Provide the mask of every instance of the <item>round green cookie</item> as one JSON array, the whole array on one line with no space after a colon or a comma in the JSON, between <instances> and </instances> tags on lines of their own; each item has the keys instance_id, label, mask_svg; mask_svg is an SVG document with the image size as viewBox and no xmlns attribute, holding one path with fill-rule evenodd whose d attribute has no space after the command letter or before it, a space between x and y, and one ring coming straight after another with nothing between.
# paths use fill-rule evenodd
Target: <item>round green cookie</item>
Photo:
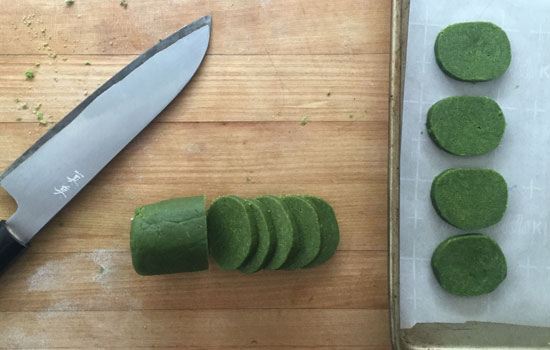
<instances>
[{"instance_id":1,"label":"round green cookie","mask_svg":"<svg viewBox=\"0 0 550 350\"><path fill-rule=\"evenodd\" d=\"M472 82L492 80L503 74L509 66L511 61L511 49L509 40L505 32L495 24L487 22L468 22L449 25L438 34L435 44L435 57L440 68L448 75L458 80Z\"/></svg>"},{"instance_id":2,"label":"round green cookie","mask_svg":"<svg viewBox=\"0 0 550 350\"><path fill-rule=\"evenodd\" d=\"M277 270L284 264L292 249L295 237L293 227L289 213L287 212L280 199L274 196L262 196L257 198L267 209L269 215L267 215L268 223L270 220L272 226L275 231L276 241L273 254L264 267L265 270Z\"/></svg>"},{"instance_id":3,"label":"round green cookie","mask_svg":"<svg viewBox=\"0 0 550 350\"><path fill-rule=\"evenodd\" d=\"M257 227L258 237L258 243L255 251L249 257L239 268L240 271L244 273L254 273L261 269L271 257L273 253L275 245L275 234L273 225L270 219L268 220L267 216L269 215L267 209L262 203L254 199L245 199L246 205L252 209L254 218L254 223Z\"/></svg>"},{"instance_id":4,"label":"round green cookie","mask_svg":"<svg viewBox=\"0 0 550 350\"><path fill-rule=\"evenodd\" d=\"M221 269L226 270L233 270L239 268L245 261L256 249L258 238L258 234L253 211L241 198L234 196L222 196L213 201L208 211L207 218L207 225L209 247L213 258Z\"/></svg>"},{"instance_id":5,"label":"round green cookie","mask_svg":"<svg viewBox=\"0 0 550 350\"><path fill-rule=\"evenodd\" d=\"M460 296L477 296L492 292L507 276L507 266L505 257L498 244L489 237L479 234L467 234L448 238L437 247L432 256L431 265L436 278L440 284L447 292Z\"/></svg>"},{"instance_id":6,"label":"round green cookie","mask_svg":"<svg viewBox=\"0 0 550 350\"><path fill-rule=\"evenodd\" d=\"M205 200L204 195L195 197L177 198L139 207L135 211L135 216L132 222L130 236L130 244L133 266L136 272L141 275L153 275L204 270L208 269L208 245L207 238Z\"/></svg>"},{"instance_id":7,"label":"round green cookie","mask_svg":"<svg viewBox=\"0 0 550 350\"><path fill-rule=\"evenodd\" d=\"M321 241L321 235L319 221L315 208L306 200L299 196L290 195L281 198L283 203L295 225L295 229L296 239L294 243L295 247L281 268L288 270L295 270L304 267L313 261L320 251Z\"/></svg>"},{"instance_id":8,"label":"round green cookie","mask_svg":"<svg viewBox=\"0 0 550 350\"><path fill-rule=\"evenodd\" d=\"M508 196L507 185L504 179L498 172L489 169L467 168L459 168L446 170L436 177L433 181L431 189L431 197L433 205L440 216L451 225L466 230L484 228L495 224L501 220L506 209Z\"/></svg>"},{"instance_id":9,"label":"round green cookie","mask_svg":"<svg viewBox=\"0 0 550 350\"><path fill-rule=\"evenodd\" d=\"M428 134L439 147L452 154L462 156L472 156L484 154L494 149L499 145L505 130L506 123L502 111L496 102L489 98L476 96L455 96L440 100L431 107L428 112L427 123Z\"/></svg>"},{"instance_id":10,"label":"round green cookie","mask_svg":"<svg viewBox=\"0 0 550 350\"><path fill-rule=\"evenodd\" d=\"M315 267L327 261L335 252L339 243L339 237L340 239L338 223L333 208L325 201L319 197L309 196L303 196L315 209L319 219L321 238L321 247L319 253L312 262L305 266L307 268Z\"/></svg>"}]
</instances>

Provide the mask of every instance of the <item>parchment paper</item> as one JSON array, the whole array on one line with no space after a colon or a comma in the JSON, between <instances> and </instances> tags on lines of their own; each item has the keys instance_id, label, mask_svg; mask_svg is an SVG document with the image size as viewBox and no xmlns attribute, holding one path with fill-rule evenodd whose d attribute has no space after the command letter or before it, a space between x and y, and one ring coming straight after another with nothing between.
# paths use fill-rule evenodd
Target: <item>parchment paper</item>
<instances>
[{"instance_id":1,"label":"parchment paper","mask_svg":"<svg viewBox=\"0 0 550 350\"><path fill-rule=\"evenodd\" d=\"M401 163L401 326L406 329L420 322L463 322L469 320L501 322L550 327L550 190L549 164L550 160L550 88L550 1L546 0L461 0L411 0L404 105ZM492 168L503 175L509 186L508 208L502 221L496 225L476 232L487 234L498 242L508 261L508 277L492 294L471 298L456 297L445 292L436 281L430 266L431 254L441 241L453 235L467 232L452 227L439 218L432 206L429 193L432 179L446 168L473 167ZM499 103L505 115L507 126L502 142L497 149L486 155L468 158L453 156L437 148L428 136L425 125L426 114L431 105L441 99L452 95L481 95L491 97ZM512 63L507 72L497 80L475 84L459 82L447 77L436 64L433 48L437 33L449 24L470 21L491 21L504 29L510 39L512 48Z\"/></svg>"}]
</instances>

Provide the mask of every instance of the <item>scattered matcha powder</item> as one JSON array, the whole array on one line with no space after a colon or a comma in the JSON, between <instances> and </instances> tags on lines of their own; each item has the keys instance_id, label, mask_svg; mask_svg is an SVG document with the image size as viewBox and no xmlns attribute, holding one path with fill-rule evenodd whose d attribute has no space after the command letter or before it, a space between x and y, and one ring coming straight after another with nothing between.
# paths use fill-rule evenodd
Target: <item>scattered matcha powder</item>
<instances>
[{"instance_id":1,"label":"scattered matcha powder","mask_svg":"<svg viewBox=\"0 0 550 350\"><path fill-rule=\"evenodd\" d=\"M308 122L308 117L304 117L301 122L300 124L303 126L305 126Z\"/></svg>"},{"instance_id":2,"label":"scattered matcha powder","mask_svg":"<svg viewBox=\"0 0 550 350\"><path fill-rule=\"evenodd\" d=\"M26 77L29 79L35 78L34 77L34 71L32 70L27 70L25 73Z\"/></svg>"},{"instance_id":3,"label":"scattered matcha powder","mask_svg":"<svg viewBox=\"0 0 550 350\"><path fill-rule=\"evenodd\" d=\"M40 65L40 62L36 62L35 65L37 67L41 66Z\"/></svg>"},{"instance_id":4,"label":"scattered matcha powder","mask_svg":"<svg viewBox=\"0 0 550 350\"><path fill-rule=\"evenodd\" d=\"M45 120L41 120L38 122L42 125L46 125L47 123L47 121Z\"/></svg>"},{"instance_id":5,"label":"scattered matcha powder","mask_svg":"<svg viewBox=\"0 0 550 350\"><path fill-rule=\"evenodd\" d=\"M331 91L328 91L327 94L327 96L330 96L331 95Z\"/></svg>"},{"instance_id":6,"label":"scattered matcha powder","mask_svg":"<svg viewBox=\"0 0 550 350\"><path fill-rule=\"evenodd\" d=\"M34 108L35 111L41 110L40 109L42 106L42 104L41 103L37 104Z\"/></svg>"},{"instance_id":7,"label":"scattered matcha powder","mask_svg":"<svg viewBox=\"0 0 550 350\"><path fill-rule=\"evenodd\" d=\"M42 120L43 118L43 112L40 112L40 111L36 113L37 118L38 120Z\"/></svg>"},{"instance_id":8,"label":"scattered matcha powder","mask_svg":"<svg viewBox=\"0 0 550 350\"><path fill-rule=\"evenodd\" d=\"M54 53L50 53L52 54L49 54L49 57L54 58L54 59L58 56Z\"/></svg>"},{"instance_id":9,"label":"scattered matcha powder","mask_svg":"<svg viewBox=\"0 0 550 350\"><path fill-rule=\"evenodd\" d=\"M18 120L18 122L22 120L22 118L21 117L17 117L16 120L17 122Z\"/></svg>"},{"instance_id":10,"label":"scattered matcha powder","mask_svg":"<svg viewBox=\"0 0 550 350\"><path fill-rule=\"evenodd\" d=\"M65 3L70 6L71 5L74 3L74 0L65 0Z\"/></svg>"},{"instance_id":11,"label":"scattered matcha powder","mask_svg":"<svg viewBox=\"0 0 550 350\"><path fill-rule=\"evenodd\" d=\"M353 115L351 113L349 116L350 119L353 119Z\"/></svg>"},{"instance_id":12,"label":"scattered matcha powder","mask_svg":"<svg viewBox=\"0 0 550 350\"><path fill-rule=\"evenodd\" d=\"M21 105L21 108L24 109L28 109L28 105L29 104L25 103Z\"/></svg>"},{"instance_id":13,"label":"scattered matcha powder","mask_svg":"<svg viewBox=\"0 0 550 350\"><path fill-rule=\"evenodd\" d=\"M164 39L160 38L159 37L158 42L160 42Z\"/></svg>"},{"instance_id":14,"label":"scattered matcha powder","mask_svg":"<svg viewBox=\"0 0 550 350\"><path fill-rule=\"evenodd\" d=\"M121 6L125 8L128 6L126 5L128 5L126 0L121 0L120 2L120 6Z\"/></svg>"},{"instance_id":15,"label":"scattered matcha powder","mask_svg":"<svg viewBox=\"0 0 550 350\"><path fill-rule=\"evenodd\" d=\"M13 100L17 103L19 103L20 102L19 98L15 98L15 100Z\"/></svg>"},{"instance_id":16,"label":"scattered matcha powder","mask_svg":"<svg viewBox=\"0 0 550 350\"><path fill-rule=\"evenodd\" d=\"M89 61L85 61L85 63L83 64L87 65L91 65L91 62Z\"/></svg>"}]
</instances>

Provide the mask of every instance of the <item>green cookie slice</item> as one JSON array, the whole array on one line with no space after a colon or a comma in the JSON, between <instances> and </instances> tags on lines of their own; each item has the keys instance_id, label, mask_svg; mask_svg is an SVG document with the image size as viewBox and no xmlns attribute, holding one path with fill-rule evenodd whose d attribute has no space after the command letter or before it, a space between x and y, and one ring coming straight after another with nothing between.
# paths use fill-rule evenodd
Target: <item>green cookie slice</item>
<instances>
[{"instance_id":1,"label":"green cookie slice","mask_svg":"<svg viewBox=\"0 0 550 350\"><path fill-rule=\"evenodd\" d=\"M502 218L506 209L508 194L507 185L504 179L498 172L489 169L467 168L459 168L444 171L434 179L431 189L431 197L434 208L443 219L453 226L466 230L484 228L498 223Z\"/></svg>"},{"instance_id":2,"label":"green cookie slice","mask_svg":"<svg viewBox=\"0 0 550 350\"><path fill-rule=\"evenodd\" d=\"M434 47L436 60L443 72L455 79L463 81L474 82L492 80L503 74L509 66L511 61L511 48L509 40L505 32L495 24L487 22L468 22L449 25L438 34Z\"/></svg>"},{"instance_id":3,"label":"green cookie slice","mask_svg":"<svg viewBox=\"0 0 550 350\"><path fill-rule=\"evenodd\" d=\"M288 270L295 270L304 267L313 261L320 251L321 241L321 235L319 221L315 208L305 199L299 196L290 195L281 198L283 203L295 225L295 229L296 239L294 243L296 248L289 255L286 261L281 268Z\"/></svg>"},{"instance_id":4,"label":"green cookie slice","mask_svg":"<svg viewBox=\"0 0 550 350\"><path fill-rule=\"evenodd\" d=\"M280 199L274 196L262 196L257 198L258 201L262 203L267 210L268 214L267 216L268 222L271 221L271 224L275 232L276 242L272 257L266 261L267 263L264 267L265 270L277 270L285 263L292 249L294 242L294 231L291 219L289 214L283 205Z\"/></svg>"},{"instance_id":5,"label":"green cookie slice","mask_svg":"<svg viewBox=\"0 0 550 350\"><path fill-rule=\"evenodd\" d=\"M335 252L339 243L340 236L338 223L333 208L324 200L318 197L310 196L304 196L305 199L315 208L319 221L321 236L321 245L319 253L312 262L305 266L307 268L315 267L327 261Z\"/></svg>"},{"instance_id":6,"label":"green cookie slice","mask_svg":"<svg viewBox=\"0 0 550 350\"><path fill-rule=\"evenodd\" d=\"M433 141L440 147L451 154L463 156L472 156L484 154L494 149L499 145L505 130L505 119L502 111L496 102L489 98L476 96L454 96L438 101L429 110L426 124L428 133Z\"/></svg>"},{"instance_id":7,"label":"green cookie slice","mask_svg":"<svg viewBox=\"0 0 550 350\"><path fill-rule=\"evenodd\" d=\"M255 251L239 268L240 271L244 273L254 273L261 269L271 257L273 253L275 245L276 245L274 228L267 209L262 203L254 199L245 199L246 205L253 210L254 224L256 225L258 234L258 243Z\"/></svg>"},{"instance_id":8,"label":"green cookie slice","mask_svg":"<svg viewBox=\"0 0 550 350\"><path fill-rule=\"evenodd\" d=\"M460 296L476 296L489 293L496 289L501 282L507 277L507 266L505 257L498 244L489 237L479 234L467 234L449 238L442 242L434 252L431 261L433 271L440 284L447 292Z\"/></svg>"},{"instance_id":9,"label":"green cookie slice","mask_svg":"<svg viewBox=\"0 0 550 350\"><path fill-rule=\"evenodd\" d=\"M137 208L131 225L130 244L133 266L136 272L141 275L151 275L208 270L208 246L206 224L205 196L197 196L195 197L179 198L163 201Z\"/></svg>"},{"instance_id":10,"label":"green cookie slice","mask_svg":"<svg viewBox=\"0 0 550 350\"><path fill-rule=\"evenodd\" d=\"M224 270L233 270L239 268L256 249L258 240L258 234L253 211L241 198L234 196L223 196L214 200L208 211L207 217L208 239L211 254L214 259L220 268Z\"/></svg>"}]
</instances>

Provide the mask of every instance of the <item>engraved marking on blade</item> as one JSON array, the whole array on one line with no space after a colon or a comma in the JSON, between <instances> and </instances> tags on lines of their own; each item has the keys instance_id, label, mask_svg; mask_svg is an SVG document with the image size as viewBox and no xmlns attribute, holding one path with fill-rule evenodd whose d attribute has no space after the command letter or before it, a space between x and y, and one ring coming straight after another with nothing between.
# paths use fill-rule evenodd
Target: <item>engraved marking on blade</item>
<instances>
[{"instance_id":1,"label":"engraved marking on blade","mask_svg":"<svg viewBox=\"0 0 550 350\"><path fill-rule=\"evenodd\" d=\"M69 176L66 177L67 183L58 188L54 186L54 190L53 194L56 195L62 195L66 200L67 196L66 194L70 189L71 191L71 185L69 184L74 184L74 186L78 187L78 181L82 179L85 176L77 170L74 170L74 173Z\"/></svg>"}]
</instances>

